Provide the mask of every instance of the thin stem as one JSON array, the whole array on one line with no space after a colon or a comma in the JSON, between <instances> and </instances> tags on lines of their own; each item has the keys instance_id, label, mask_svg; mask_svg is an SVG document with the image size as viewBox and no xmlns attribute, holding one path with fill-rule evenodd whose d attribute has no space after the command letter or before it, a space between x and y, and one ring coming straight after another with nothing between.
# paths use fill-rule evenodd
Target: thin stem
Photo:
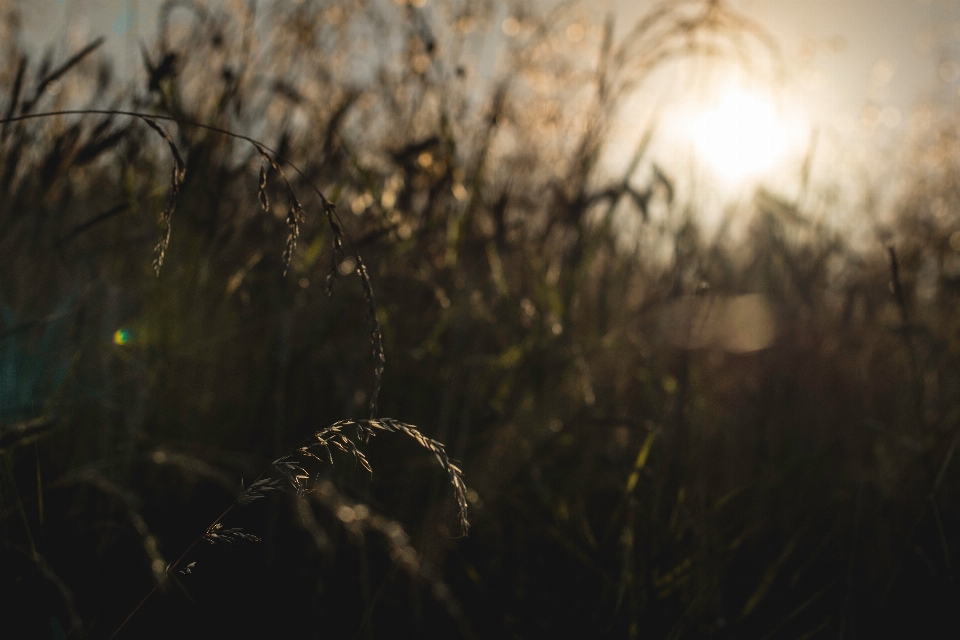
<instances>
[{"instance_id":1,"label":"thin stem","mask_svg":"<svg viewBox=\"0 0 960 640\"><path fill-rule=\"evenodd\" d=\"M152 596L166 579L179 565L184 559L217 523L221 522L226 515L238 504L240 497L232 503L215 519L208 526L202 535L195 539L179 557L174 562L169 565L164 573L164 580L158 581L130 613L109 638L108 640L113 640L120 632L124 627ZM275 463L274 461L251 484L251 486L261 479ZM308 438L303 440L299 446L311 439ZM241 497L245 494L241 491Z\"/></svg>"},{"instance_id":2,"label":"thin stem","mask_svg":"<svg viewBox=\"0 0 960 640\"><path fill-rule=\"evenodd\" d=\"M67 109L10 116L0 119L0 126L5 127L9 124L43 118L74 115L81 116L93 115L124 116L147 120L159 120L202 129L247 142L261 152L268 151L275 160L291 168L309 187L319 199L334 235L335 251L342 251L339 243L345 240L357 262L356 272L360 279L370 308L369 317L372 325L371 336L376 364L374 390L371 396L371 418L375 418L377 413L377 404L385 359L382 346L382 337L376 313L376 304L374 294L364 262L354 241L344 230L344 225L335 206L307 176L303 170L271 148L249 136L216 126L184 119L179 117L116 109Z\"/></svg>"},{"instance_id":3,"label":"thin stem","mask_svg":"<svg viewBox=\"0 0 960 640\"><path fill-rule=\"evenodd\" d=\"M0 126L28 120L69 115L109 115L151 119L171 122L214 132L236 139L245 141L272 154L275 159L293 169L307 184L310 188L318 196L325 207L332 204L323 194L318 187L311 182L300 168L273 149L265 145L252 137L213 125L187 120L179 117L134 111L111 109L69 109L25 114L0 119ZM334 210L333 214L339 219Z\"/></svg>"},{"instance_id":4,"label":"thin stem","mask_svg":"<svg viewBox=\"0 0 960 640\"><path fill-rule=\"evenodd\" d=\"M175 570L180 563L190 552L205 536L207 531L219 522L236 506L237 502L235 501L210 524L202 535L195 539L183 553L172 563L167 568L164 574L164 580L158 581L113 633L108 640L113 640L130 620L142 607L165 581L166 577Z\"/></svg>"},{"instance_id":5,"label":"thin stem","mask_svg":"<svg viewBox=\"0 0 960 640\"><path fill-rule=\"evenodd\" d=\"M376 414L376 400L379 390L383 366L382 347L379 326L375 313L376 305L366 269L355 243L343 230L343 223L334 205L306 175L300 168L274 150L252 137L212 125L192 121L172 116L117 109L70 109L24 114L0 119L0 126L37 119L61 116L88 116L92 115L123 116L151 121L159 120L202 129L247 142L261 152L269 152L276 161L288 166L306 183L319 199L336 237L345 239L357 261L357 273L361 279L371 312L371 320L375 328L372 336L377 364L375 389L371 403L371 415ZM113 640L165 581L210 529L224 518L237 505L236 500L208 526L204 533L191 543L178 559L168 566L163 576L130 613L109 638Z\"/></svg>"}]
</instances>

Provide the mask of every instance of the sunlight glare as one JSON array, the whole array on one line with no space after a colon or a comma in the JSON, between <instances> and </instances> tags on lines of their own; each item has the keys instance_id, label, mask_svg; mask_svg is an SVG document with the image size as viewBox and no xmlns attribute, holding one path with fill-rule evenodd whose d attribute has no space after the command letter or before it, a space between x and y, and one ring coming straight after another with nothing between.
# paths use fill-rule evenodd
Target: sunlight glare
<instances>
[{"instance_id":1,"label":"sunlight glare","mask_svg":"<svg viewBox=\"0 0 960 640\"><path fill-rule=\"evenodd\" d=\"M691 131L696 155L726 182L737 184L768 171L789 154L793 145L795 129L779 114L773 101L768 97L735 85L729 85L721 95L720 100L696 117Z\"/></svg>"}]
</instances>

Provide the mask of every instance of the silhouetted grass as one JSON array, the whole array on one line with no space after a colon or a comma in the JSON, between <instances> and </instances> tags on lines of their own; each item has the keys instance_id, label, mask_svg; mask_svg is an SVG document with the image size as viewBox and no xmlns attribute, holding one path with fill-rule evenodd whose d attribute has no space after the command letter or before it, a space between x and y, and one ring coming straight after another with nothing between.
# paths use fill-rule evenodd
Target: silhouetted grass
<instances>
[{"instance_id":1,"label":"silhouetted grass","mask_svg":"<svg viewBox=\"0 0 960 640\"><path fill-rule=\"evenodd\" d=\"M316 631L333 636L813 637L934 633L935 625L954 627L960 380L956 319L960 253L954 118L948 113L903 144L910 171L891 212L864 221L866 244L827 222L838 212L826 186L811 182L800 200L762 189L734 213L747 219L742 234L704 232L694 195L648 157L651 124L620 176L600 168L622 105L654 75L690 60L735 59L776 76L779 56L764 31L720 2L682 1L657 4L631 29L574 4L540 17L529 8L457 1L405 4L306 2L263 10L198 3L166 3L136 85L113 81L92 45L40 66L12 47L0 63L4 120L0 137L0 471L4 617L37 635L109 636L155 585L162 585L122 630L129 637L215 632L253 638ZM210 520L239 498L244 507ZM190 545L228 537L234 545ZM411 436L369 439L381 430Z\"/></svg>"}]
</instances>

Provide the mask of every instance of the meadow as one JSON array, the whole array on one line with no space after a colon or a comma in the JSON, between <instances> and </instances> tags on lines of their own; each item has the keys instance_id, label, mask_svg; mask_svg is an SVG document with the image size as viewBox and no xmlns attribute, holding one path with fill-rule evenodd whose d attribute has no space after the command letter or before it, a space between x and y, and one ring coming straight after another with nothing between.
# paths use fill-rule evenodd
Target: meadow
<instances>
[{"instance_id":1,"label":"meadow","mask_svg":"<svg viewBox=\"0 0 960 640\"><path fill-rule=\"evenodd\" d=\"M99 40L37 58L24 41L16 4L0 3L0 451L0 629L35 638L259 637L672 638L928 637L957 627L960 479L960 133L955 112L944 107L903 140L898 191L885 210L864 190L857 240L830 221L850 214L826 185L805 181L800 197L760 187L734 211L744 230L707 232L686 184L648 158L649 135L641 136L621 174L613 175L602 163L624 104L659 70L689 58L770 61L776 50L766 30L717 0L673 0L655 5L635 24L620 24L576 2L543 12L483 0L305 1L292 3L165 2L135 81L118 80Z\"/></svg>"}]
</instances>

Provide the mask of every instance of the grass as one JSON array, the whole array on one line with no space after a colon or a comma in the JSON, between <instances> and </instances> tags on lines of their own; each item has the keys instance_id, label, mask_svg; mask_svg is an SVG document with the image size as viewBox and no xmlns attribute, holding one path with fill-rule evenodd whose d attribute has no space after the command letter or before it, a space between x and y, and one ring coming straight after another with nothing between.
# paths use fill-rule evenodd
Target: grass
<instances>
[{"instance_id":1,"label":"grass","mask_svg":"<svg viewBox=\"0 0 960 640\"><path fill-rule=\"evenodd\" d=\"M338 518L359 533L369 530L384 534L390 543L393 559L416 577L423 569L401 526L396 522L371 513L369 507L346 500L329 481L316 482L318 474L306 468L315 462L333 464L331 447L353 455L369 473L373 472L356 441L366 441L378 432L394 432L407 435L433 454L450 477L459 509L460 525L465 536L468 528L466 487L460 470L451 463L442 444L424 436L413 426L389 419L379 420L342 421L316 432L312 438L271 463L270 468L241 490L236 500L208 526L203 534L196 539L178 559L166 565L155 551L156 543L136 513L131 513L149 553L153 558L157 583L110 637L116 636L150 597L176 572L186 575L192 574L196 561L179 568L200 540L213 544L249 542L261 542L260 537L244 532L240 527L224 528L223 520L235 506L244 506L264 497L269 493L287 488L293 489L302 506L307 497L316 493ZM433 578L434 590L447 588L439 579ZM352 438L346 434L351 427L357 434ZM307 518L309 511L302 511L301 517ZM320 458L321 449L327 459Z\"/></svg>"},{"instance_id":2,"label":"grass","mask_svg":"<svg viewBox=\"0 0 960 640\"><path fill-rule=\"evenodd\" d=\"M600 169L624 100L656 74L732 54L776 76L779 57L763 30L719 2L658 4L632 30L569 4L544 17L514 9L509 26L492 3L370 4L307 2L255 15L250 7L166 6L157 40L144 46L144 76L129 86L111 79L95 43L37 65L17 48L0 57L0 85L7 94L0 140L0 526L3 598L14 624L42 637L163 637L206 632L260 638L285 632L354 637L700 636L777 638L922 633L953 624L957 518L957 283L955 123L950 112L903 145L910 169L888 215L865 222L864 245L827 222L838 213L828 185L811 180L801 201L762 189L736 213L748 218L742 237L702 230L695 196L648 157L643 135L623 175ZM486 45L499 52L496 65L480 54Z\"/></svg>"}]
</instances>

